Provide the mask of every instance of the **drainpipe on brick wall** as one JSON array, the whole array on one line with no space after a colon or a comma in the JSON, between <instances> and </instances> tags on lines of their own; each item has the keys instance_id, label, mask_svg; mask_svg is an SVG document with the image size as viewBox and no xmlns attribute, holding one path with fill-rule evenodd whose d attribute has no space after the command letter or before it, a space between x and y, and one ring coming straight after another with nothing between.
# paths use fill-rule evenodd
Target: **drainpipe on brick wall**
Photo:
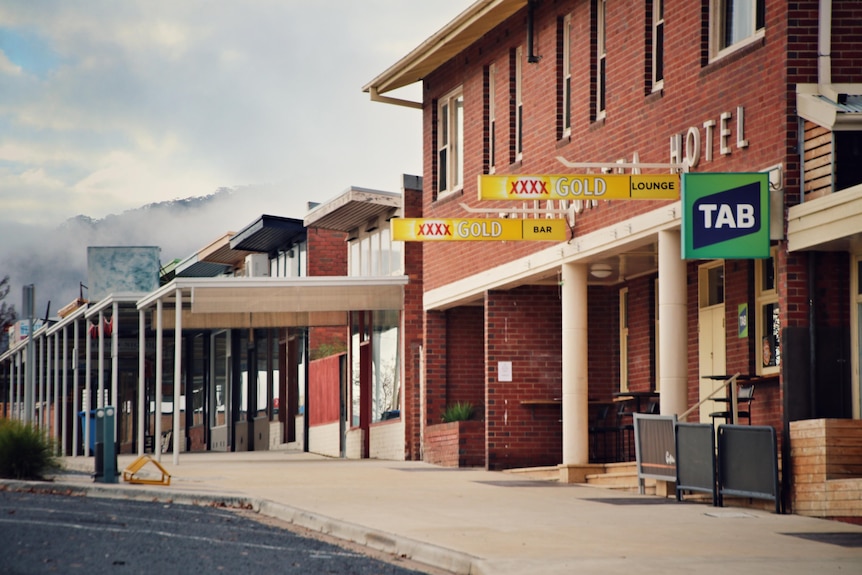
<instances>
[{"instance_id":1,"label":"drainpipe on brick wall","mask_svg":"<svg viewBox=\"0 0 862 575\"><path fill-rule=\"evenodd\" d=\"M818 53L818 81L821 95L823 92L823 87L831 85L831 33L832 11L832 0L820 0L819 4Z\"/></svg>"}]
</instances>

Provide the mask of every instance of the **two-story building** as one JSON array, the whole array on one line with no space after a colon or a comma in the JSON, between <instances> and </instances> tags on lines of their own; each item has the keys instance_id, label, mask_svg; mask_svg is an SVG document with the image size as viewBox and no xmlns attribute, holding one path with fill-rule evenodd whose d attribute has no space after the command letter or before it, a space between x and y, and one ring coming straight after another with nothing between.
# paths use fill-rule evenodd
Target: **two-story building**
<instances>
[{"instance_id":1,"label":"two-story building","mask_svg":"<svg viewBox=\"0 0 862 575\"><path fill-rule=\"evenodd\" d=\"M707 423L716 407L710 399L724 381L706 377L739 374L755 384L750 423L775 427L786 459L789 423L805 418L860 418L859 341L862 298L862 173L859 168L862 145L862 53L857 42L862 5L848 0L727 0L618 2L613 0L479 0L363 87L374 101L416 108L423 120L424 217L434 219L485 217L566 219L571 232L566 242L424 242L424 426L434 425L448 403L469 400L482 408L485 465L490 469L561 464L564 477L574 478L599 455L590 440L598 406L624 395L656 401L660 412ZM766 255L682 258L686 242L682 200L606 200L589 188L568 200L502 201L480 200L480 176L597 175L626 174L767 173L769 246ZM399 98L397 88L421 82L421 101Z\"/></svg>"}]
</instances>

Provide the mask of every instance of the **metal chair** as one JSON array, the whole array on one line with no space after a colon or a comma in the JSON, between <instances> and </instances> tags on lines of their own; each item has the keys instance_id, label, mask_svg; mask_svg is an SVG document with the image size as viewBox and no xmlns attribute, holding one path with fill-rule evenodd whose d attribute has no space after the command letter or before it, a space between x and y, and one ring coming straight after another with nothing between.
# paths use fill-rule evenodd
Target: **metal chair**
<instances>
[{"instance_id":1,"label":"metal chair","mask_svg":"<svg viewBox=\"0 0 862 575\"><path fill-rule=\"evenodd\" d=\"M748 424L751 425L751 403L754 398L754 384L744 384L739 387L737 398L737 413L739 419L746 418ZM726 409L710 413L709 415L714 423L717 418L727 421L732 421L731 398L714 398L713 401L722 402L726 404Z\"/></svg>"},{"instance_id":2,"label":"metal chair","mask_svg":"<svg viewBox=\"0 0 862 575\"><path fill-rule=\"evenodd\" d=\"M589 433L591 441L591 461L598 462L607 462L611 461L608 446L608 436L618 433L613 417L610 404L601 404L597 412L596 419L589 425ZM616 444L616 438L614 437L614 444Z\"/></svg>"}]
</instances>

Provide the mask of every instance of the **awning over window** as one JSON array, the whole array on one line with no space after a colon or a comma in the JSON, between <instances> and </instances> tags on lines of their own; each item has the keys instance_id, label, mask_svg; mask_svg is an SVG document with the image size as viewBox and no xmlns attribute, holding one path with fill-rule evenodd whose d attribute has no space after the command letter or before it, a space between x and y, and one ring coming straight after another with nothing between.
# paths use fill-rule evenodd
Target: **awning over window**
<instances>
[{"instance_id":1,"label":"awning over window","mask_svg":"<svg viewBox=\"0 0 862 575\"><path fill-rule=\"evenodd\" d=\"M799 84L797 88L797 109L799 116L833 131L862 130L862 84L837 84L826 86L820 86L816 84Z\"/></svg>"},{"instance_id":2,"label":"awning over window","mask_svg":"<svg viewBox=\"0 0 862 575\"><path fill-rule=\"evenodd\" d=\"M200 329L347 325L347 312L366 310L401 310L403 306L403 289L408 281L407 276L380 277L225 278L179 278L140 300L137 306L139 310L153 310L160 299L163 305L163 329L172 329L175 318L176 294L178 290L182 293L183 307L182 317L183 329Z\"/></svg>"}]
</instances>

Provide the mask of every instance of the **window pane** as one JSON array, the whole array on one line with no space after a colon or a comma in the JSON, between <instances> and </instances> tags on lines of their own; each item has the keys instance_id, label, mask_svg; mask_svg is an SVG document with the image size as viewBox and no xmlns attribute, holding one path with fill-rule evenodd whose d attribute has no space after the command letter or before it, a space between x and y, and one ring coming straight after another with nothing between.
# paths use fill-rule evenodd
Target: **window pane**
<instances>
[{"instance_id":1,"label":"window pane","mask_svg":"<svg viewBox=\"0 0 862 575\"><path fill-rule=\"evenodd\" d=\"M773 257L762 261L762 266L761 291L771 291L775 290L774 263Z\"/></svg>"},{"instance_id":2,"label":"window pane","mask_svg":"<svg viewBox=\"0 0 862 575\"><path fill-rule=\"evenodd\" d=\"M658 24L656 28L655 65L655 81L657 82L663 80L663 53L664 49L663 42L663 32L664 24L662 23Z\"/></svg>"},{"instance_id":3,"label":"window pane","mask_svg":"<svg viewBox=\"0 0 862 575\"><path fill-rule=\"evenodd\" d=\"M762 363L763 367L780 366L780 317L778 303L763 305L762 319L764 328L763 331L764 334L762 342Z\"/></svg>"},{"instance_id":4,"label":"window pane","mask_svg":"<svg viewBox=\"0 0 862 575\"><path fill-rule=\"evenodd\" d=\"M372 421L378 421L398 416L400 401L398 341L398 311L377 311L373 313L372 368Z\"/></svg>"},{"instance_id":5,"label":"window pane","mask_svg":"<svg viewBox=\"0 0 862 575\"><path fill-rule=\"evenodd\" d=\"M444 148L439 151L438 156L438 191L445 191L448 189L447 176L448 172L447 155L447 149Z\"/></svg>"},{"instance_id":6,"label":"window pane","mask_svg":"<svg viewBox=\"0 0 862 575\"><path fill-rule=\"evenodd\" d=\"M755 31L755 3L759 0L726 0L724 7L724 43L722 47L727 47L752 35Z\"/></svg>"},{"instance_id":7,"label":"window pane","mask_svg":"<svg viewBox=\"0 0 862 575\"><path fill-rule=\"evenodd\" d=\"M463 108L463 96L458 96L455 101L454 118L454 127L455 133L451 144L454 173L452 179L452 187L455 188L459 186L463 180L463 156L462 152L464 127Z\"/></svg>"},{"instance_id":8,"label":"window pane","mask_svg":"<svg viewBox=\"0 0 862 575\"><path fill-rule=\"evenodd\" d=\"M717 305L724 302L723 266L718 266L708 270L708 306Z\"/></svg>"}]
</instances>

